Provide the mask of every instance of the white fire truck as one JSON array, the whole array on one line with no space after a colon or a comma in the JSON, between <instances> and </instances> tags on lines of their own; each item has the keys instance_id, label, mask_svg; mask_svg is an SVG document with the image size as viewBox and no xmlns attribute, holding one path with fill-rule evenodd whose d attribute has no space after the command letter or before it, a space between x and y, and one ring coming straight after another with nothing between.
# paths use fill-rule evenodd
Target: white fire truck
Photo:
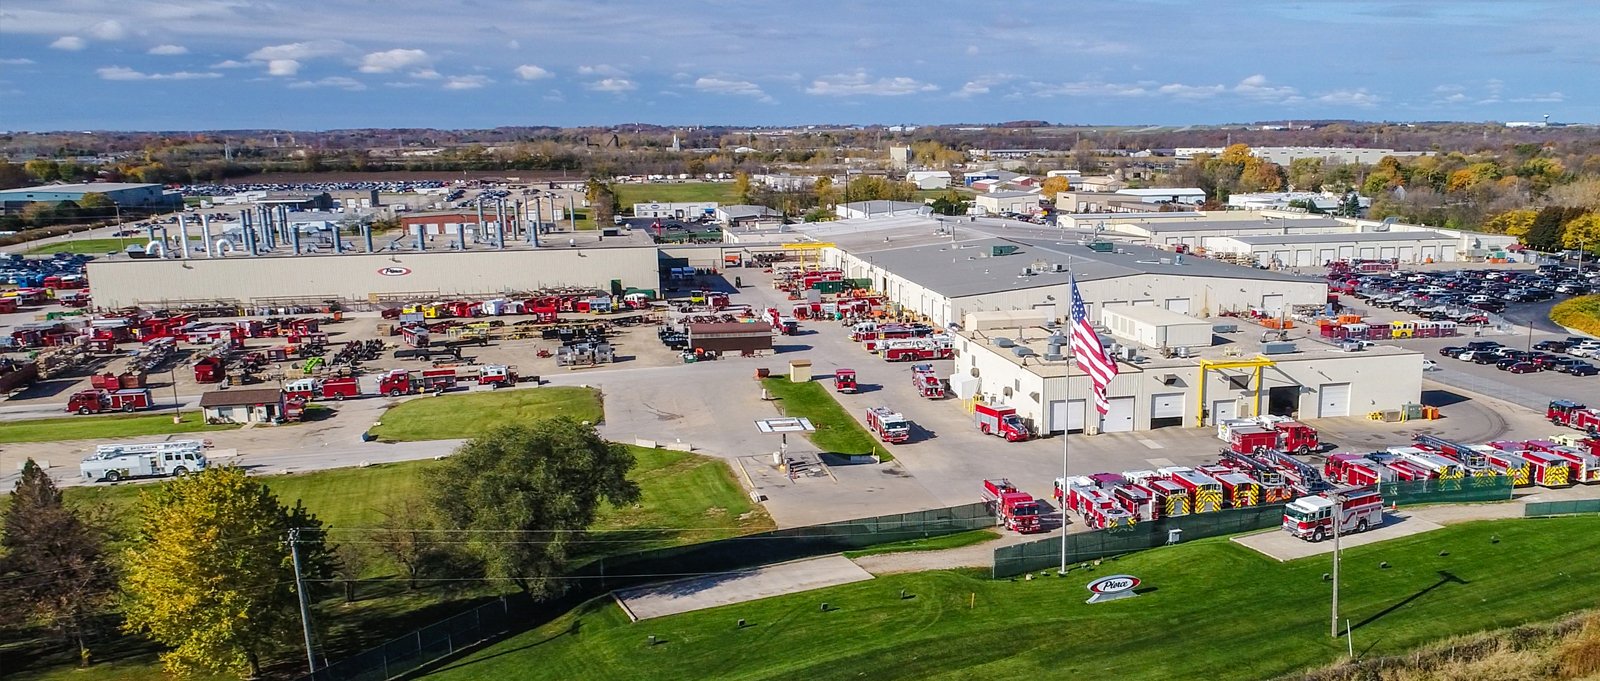
<instances>
[{"instance_id":1,"label":"white fire truck","mask_svg":"<svg viewBox=\"0 0 1600 681\"><path fill-rule=\"evenodd\" d=\"M204 451L205 445L199 440L151 443L100 445L95 452L80 463L80 471L85 481L92 482L102 480L112 482L135 477L149 477L182 476L204 470L208 464Z\"/></svg>"},{"instance_id":2,"label":"white fire truck","mask_svg":"<svg viewBox=\"0 0 1600 681\"><path fill-rule=\"evenodd\" d=\"M1342 500L1338 513L1340 534L1366 531L1383 524L1383 501L1381 495L1373 488L1356 488L1327 492L1320 495L1303 497L1286 505L1283 521L1284 530L1301 539L1312 541L1320 541L1333 535L1336 499Z\"/></svg>"}]
</instances>

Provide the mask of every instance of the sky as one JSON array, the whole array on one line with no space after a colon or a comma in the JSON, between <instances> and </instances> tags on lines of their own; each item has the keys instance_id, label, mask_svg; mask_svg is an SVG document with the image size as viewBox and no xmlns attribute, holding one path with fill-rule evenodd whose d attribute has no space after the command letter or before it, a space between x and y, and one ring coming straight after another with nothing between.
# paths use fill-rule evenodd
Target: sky
<instances>
[{"instance_id":1,"label":"sky","mask_svg":"<svg viewBox=\"0 0 1600 681\"><path fill-rule=\"evenodd\" d=\"M1067 124L1174 125L1305 119L1420 120L1600 122L1600 3L1593 0L1130 0L1083 2L660 0L317 0L5 0L0 3L0 130L189 130L263 128L312 130L371 127L477 128L524 125L582 126L639 122L672 125L930 124L1038 119Z\"/></svg>"}]
</instances>

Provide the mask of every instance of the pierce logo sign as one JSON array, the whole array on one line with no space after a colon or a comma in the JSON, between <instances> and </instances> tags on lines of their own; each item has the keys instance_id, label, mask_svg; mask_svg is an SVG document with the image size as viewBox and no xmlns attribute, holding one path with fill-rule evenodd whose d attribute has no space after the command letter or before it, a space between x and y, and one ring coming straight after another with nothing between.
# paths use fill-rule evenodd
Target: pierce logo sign
<instances>
[{"instance_id":1,"label":"pierce logo sign","mask_svg":"<svg viewBox=\"0 0 1600 681\"><path fill-rule=\"evenodd\" d=\"M1096 603L1136 596L1134 591L1142 582L1139 578L1129 575L1114 575L1098 579L1091 582L1085 587L1094 595L1086 602Z\"/></svg>"},{"instance_id":2,"label":"pierce logo sign","mask_svg":"<svg viewBox=\"0 0 1600 681\"><path fill-rule=\"evenodd\" d=\"M413 271L409 268L392 266L381 268L376 271L383 276L404 276L409 274Z\"/></svg>"}]
</instances>

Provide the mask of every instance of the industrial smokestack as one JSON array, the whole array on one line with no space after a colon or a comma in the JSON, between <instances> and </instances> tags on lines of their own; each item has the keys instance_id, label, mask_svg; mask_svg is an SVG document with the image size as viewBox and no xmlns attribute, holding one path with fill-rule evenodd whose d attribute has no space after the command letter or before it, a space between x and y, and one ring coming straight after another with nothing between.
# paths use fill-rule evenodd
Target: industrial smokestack
<instances>
[{"instance_id":1,"label":"industrial smokestack","mask_svg":"<svg viewBox=\"0 0 1600 681\"><path fill-rule=\"evenodd\" d=\"M186 216L181 213L178 217L178 243L180 258L185 259L189 258L188 233Z\"/></svg>"},{"instance_id":2,"label":"industrial smokestack","mask_svg":"<svg viewBox=\"0 0 1600 681\"><path fill-rule=\"evenodd\" d=\"M467 250L467 245L465 237L466 230L464 222L458 222L456 225L457 236L458 240L458 248L463 251ZM481 216L478 224L481 231L482 225Z\"/></svg>"},{"instance_id":3,"label":"industrial smokestack","mask_svg":"<svg viewBox=\"0 0 1600 681\"><path fill-rule=\"evenodd\" d=\"M209 214L201 213L201 224L203 243L206 253L207 258L215 257L212 241L212 237L209 225Z\"/></svg>"},{"instance_id":4,"label":"industrial smokestack","mask_svg":"<svg viewBox=\"0 0 1600 681\"><path fill-rule=\"evenodd\" d=\"M475 235L475 239L480 239L485 229L483 198L480 194L476 203L476 207L477 227ZM463 237L461 245L462 250L466 250L466 244Z\"/></svg>"},{"instance_id":5,"label":"industrial smokestack","mask_svg":"<svg viewBox=\"0 0 1600 681\"><path fill-rule=\"evenodd\" d=\"M363 224L361 227L363 237L367 253L374 253L374 248L371 225L369 224Z\"/></svg>"},{"instance_id":6,"label":"industrial smokestack","mask_svg":"<svg viewBox=\"0 0 1600 681\"><path fill-rule=\"evenodd\" d=\"M574 197L569 194L568 196L567 215L570 227L572 231L576 231L576 222L574 206Z\"/></svg>"}]
</instances>

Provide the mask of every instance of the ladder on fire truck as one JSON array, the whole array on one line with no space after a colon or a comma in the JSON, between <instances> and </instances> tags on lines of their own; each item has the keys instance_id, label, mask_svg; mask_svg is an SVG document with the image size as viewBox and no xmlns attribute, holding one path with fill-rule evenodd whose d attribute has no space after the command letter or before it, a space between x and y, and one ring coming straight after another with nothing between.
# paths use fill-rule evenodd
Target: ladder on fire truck
<instances>
[{"instance_id":1,"label":"ladder on fire truck","mask_svg":"<svg viewBox=\"0 0 1600 681\"><path fill-rule=\"evenodd\" d=\"M1270 462L1282 468L1286 468L1294 472L1307 494L1315 494L1333 487L1317 468L1296 458L1288 453L1273 449L1268 449L1262 453Z\"/></svg>"}]
</instances>

